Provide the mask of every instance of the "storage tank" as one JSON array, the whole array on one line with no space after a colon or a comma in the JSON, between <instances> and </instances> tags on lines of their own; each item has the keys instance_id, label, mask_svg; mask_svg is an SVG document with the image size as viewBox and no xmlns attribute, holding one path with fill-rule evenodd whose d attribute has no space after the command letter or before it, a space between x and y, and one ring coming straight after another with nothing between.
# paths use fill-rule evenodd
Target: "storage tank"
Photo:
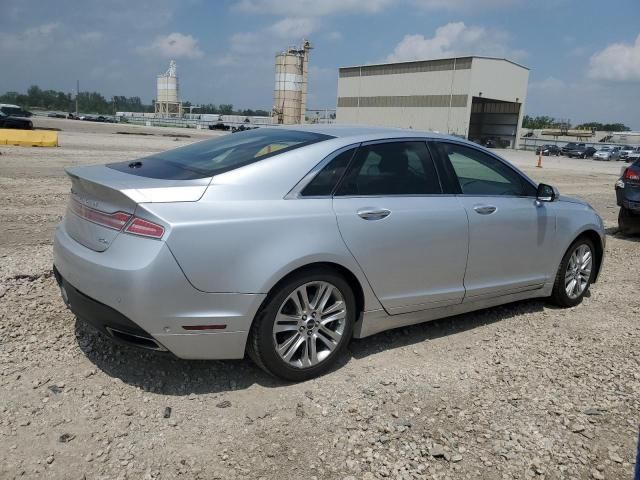
<instances>
[{"instance_id":1,"label":"storage tank","mask_svg":"<svg viewBox=\"0 0 640 480\"><path fill-rule=\"evenodd\" d=\"M275 62L275 83L273 112L277 124L296 124L305 122L309 52L312 47L309 41L303 41L302 46L289 48L285 51L276 55Z\"/></svg>"},{"instance_id":2,"label":"storage tank","mask_svg":"<svg viewBox=\"0 0 640 480\"><path fill-rule=\"evenodd\" d=\"M155 112L156 116L165 117L182 117L182 105L179 99L179 84L177 74L177 68L175 60L171 60L168 70L163 74L157 76L157 85L156 104Z\"/></svg>"},{"instance_id":3,"label":"storage tank","mask_svg":"<svg viewBox=\"0 0 640 480\"><path fill-rule=\"evenodd\" d=\"M179 102L177 70L175 61L171 60L169 68L165 74L158 75L157 80L157 101L162 102Z\"/></svg>"}]
</instances>

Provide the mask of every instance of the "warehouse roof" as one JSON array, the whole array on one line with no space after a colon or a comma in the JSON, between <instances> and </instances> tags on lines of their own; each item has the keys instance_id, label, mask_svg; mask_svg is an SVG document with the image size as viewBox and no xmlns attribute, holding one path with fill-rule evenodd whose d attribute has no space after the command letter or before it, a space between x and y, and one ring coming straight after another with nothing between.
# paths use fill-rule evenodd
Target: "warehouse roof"
<instances>
[{"instance_id":1,"label":"warehouse roof","mask_svg":"<svg viewBox=\"0 0 640 480\"><path fill-rule=\"evenodd\" d=\"M508 59L504 58L485 56L478 56L474 55L472 56L466 56L435 59L423 60L419 60L400 62L389 62L372 64L358 65L339 67L339 70L356 69L372 67L383 67L392 65L396 66L401 65L424 64L440 65L440 66L444 67L455 60L457 62L461 60L463 64L467 64L469 65L462 68L470 68L471 60L474 58L496 60L505 61L523 69L530 70L529 68L525 66ZM434 70L446 70L450 68L434 68ZM456 68L460 68L457 65Z\"/></svg>"}]
</instances>

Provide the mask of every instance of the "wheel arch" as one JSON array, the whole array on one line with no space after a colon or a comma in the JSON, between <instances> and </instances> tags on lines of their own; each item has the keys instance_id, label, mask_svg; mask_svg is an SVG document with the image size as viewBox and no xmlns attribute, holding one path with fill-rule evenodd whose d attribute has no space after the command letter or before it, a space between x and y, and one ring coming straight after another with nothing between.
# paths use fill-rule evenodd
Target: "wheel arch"
<instances>
[{"instance_id":1,"label":"wheel arch","mask_svg":"<svg viewBox=\"0 0 640 480\"><path fill-rule=\"evenodd\" d=\"M330 261L315 261L295 268L287 273L272 285L257 311L252 323L253 324L258 316L259 316L280 286L291 277L300 273L316 269L327 269L335 271L345 279L353 291L356 301L356 323L361 320L362 312L364 312L366 299L364 289L360 279L348 268L343 265Z\"/></svg>"}]
</instances>

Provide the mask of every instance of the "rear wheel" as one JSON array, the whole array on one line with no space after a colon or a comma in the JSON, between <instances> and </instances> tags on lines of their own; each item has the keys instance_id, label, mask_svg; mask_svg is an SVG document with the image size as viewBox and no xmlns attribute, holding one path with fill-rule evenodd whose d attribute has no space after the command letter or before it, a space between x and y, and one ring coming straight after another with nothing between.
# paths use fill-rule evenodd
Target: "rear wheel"
<instances>
[{"instance_id":1,"label":"rear wheel","mask_svg":"<svg viewBox=\"0 0 640 480\"><path fill-rule=\"evenodd\" d=\"M579 304L588 290L593 279L595 268L594 256L595 250L593 243L588 238L579 238L569 247L562 260L557 273L555 282L550 299L555 305L566 308L575 306Z\"/></svg>"},{"instance_id":2,"label":"rear wheel","mask_svg":"<svg viewBox=\"0 0 640 480\"><path fill-rule=\"evenodd\" d=\"M356 315L356 306L355 297L352 290L344 278L330 269L319 268L295 274L277 287L254 322L248 343L248 354L256 364L269 373L287 380L296 381L303 381L325 373L335 362L350 340Z\"/></svg>"}]
</instances>

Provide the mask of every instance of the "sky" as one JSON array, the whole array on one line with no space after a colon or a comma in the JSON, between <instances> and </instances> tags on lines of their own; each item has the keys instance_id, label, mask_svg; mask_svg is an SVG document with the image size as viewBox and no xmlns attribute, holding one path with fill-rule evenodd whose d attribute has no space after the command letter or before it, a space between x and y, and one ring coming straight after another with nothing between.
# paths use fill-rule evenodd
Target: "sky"
<instances>
[{"instance_id":1,"label":"sky","mask_svg":"<svg viewBox=\"0 0 640 480\"><path fill-rule=\"evenodd\" d=\"M441 58L464 55L480 55L507 58L531 68L525 114L569 119L574 124L590 121L621 122L640 131L640 0L405 0L0 0L0 91L25 91L31 85L71 92L79 78L81 90L97 91L108 97L115 95L138 96L147 104L155 97L155 76L167 70L170 58L177 61L182 99L197 103L232 103L236 108L271 109L274 83L274 54L308 37L313 45L310 61L308 108L336 108L337 67L391 61Z\"/></svg>"}]
</instances>

